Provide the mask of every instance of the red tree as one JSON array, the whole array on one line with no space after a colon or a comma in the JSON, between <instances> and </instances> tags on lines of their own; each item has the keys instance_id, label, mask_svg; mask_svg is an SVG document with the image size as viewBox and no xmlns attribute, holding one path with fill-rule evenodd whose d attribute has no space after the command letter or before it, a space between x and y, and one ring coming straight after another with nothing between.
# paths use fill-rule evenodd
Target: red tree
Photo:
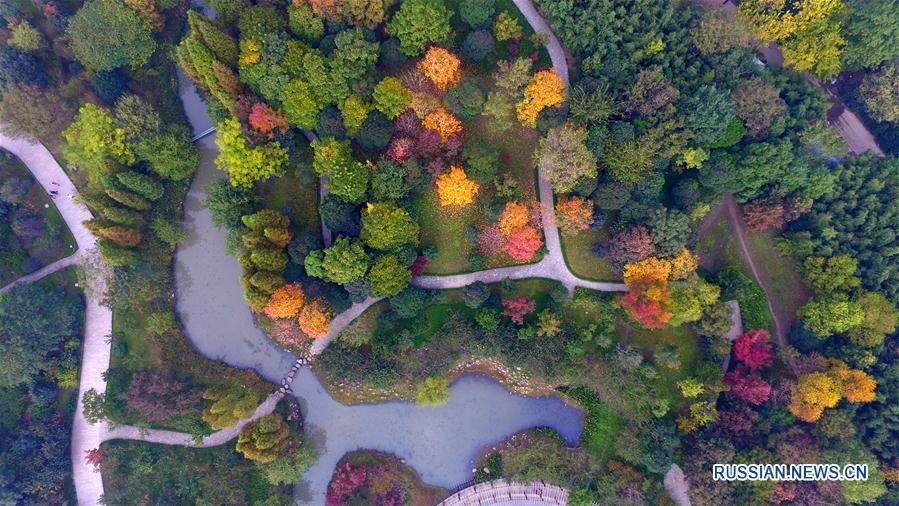
<instances>
[{"instance_id":1,"label":"red tree","mask_svg":"<svg viewBox=\"0 0 899 506\"><path fill-rule=\"evenodd\" d=\"M536 303L525 296L521 296L514 299L507 299L500 301L505 309L502 314L509 317L514 322L519 325L524 325L524 317L536 310Z\"/></svg>"},{"instance_id":2,"label":"red tree","mask_svg":"<svg viewBox=\"0 0 899 506\"><path fill-rule=\"evenodd\" d=\"M250 125L257 131L263 134L271 140L274 136L274 131L277 130L282 134L286 132L289 127L287 119L281 110L274 109L266 104L261 102L254 104L249 114L248 120Z\"/></svg>"},{"instance_id":3,"label":"red tree","mask_svg":"<svg viewBox=\"0 0 899 506\"><path fill-rule=\"evenodd\" d=\"M769 203L757 200L748 203L743 206L743 216L748 228L753 232L758 233L770 228L780 228L785 224L784 211L784 206L780 203Z\"/></svg>"},{"instance_id":4,"label":"red tree","mask_svg":"<svg viewBox=\"0 0 899 506\"><path fill-rule=\"evenodd\" d=\"M715 423L725 431L734 436L742 436L750 434L754 425L759 420L759 415L751 408L747 404L739 403L737 405L721 410Z\"/></svg>"},{"instance_id":5,"label":"red tree","mask_svg":"<svg viewBox=\"0 0 899 506\"><path fill-rule=\"evenodd\" d=\"M390 142L385 156L390 160L396 163L402 163L414 156L414 140L408 137L394 137Z\"/></svg>"},{"instance_id":6,"label":"red tree","mask_svg":"<svg viewBox=\"0 0 899 506\"><path fill-rule=\"evenodd\" d=\"M656 252L656 247L651 238L649 230L646 226L641 224L624 230L611 238L609 256L615 261L620 263L640 261Z\"/></svg>"},{"instance_id":7,"label":"red tree","mask_svg":"<svg viewBox=\"0 0 899 506\"><path fill-rule=\"evenodd\" d=\"M730 393L747 402L755 405L759 405L765 402L769 399L771 392L771 386L758 375L750 374L747 368L741 364L724 376L724 382L731 387Z\"/></svg>"},{"instance_id":8,"label":"red tree","mask_svg":"<svg viewBox=\"0 0 899 506\"><path fill-rule=\"evenodd\" d=\"M326 499L326 506L342 506L345 502L346 498L356 490L366 483L367 475L367 471L365 467L355 465L346 463L336 471L330 484Z\"/></svg>"},{"instance_id":9,"label":"red tree","mask_svg":"<svg viewBox=\"0 0 899 506\"><path fill-rule=\"evenodd\" d=\"M409 269L413 276L418 276L423 273L425 268L429 262L424 256L418 256Z\"/></svg>"},{"instance_id":10,"label":"red tree","mask_svg":"<svg viewBox=\"0 0 899 506\"><path fill-rule=\"evenodd\" d=\"M96 469L102 464L103 460L104 454L103 450L99 448L95 448L86 451L85 459L86 463L90 464Z\"/></svg>"},{"instance_id":11,"label":"red tree","mask_svg":"<svg viewBox=\"0 0 899 506\"><path fill-rule=\"evenodd\" d=\"M503 249L514 259L519 262L524 262L531 261L534 257L535 253L543 246L539 231L530 226L525 226L509 236Z\"/></svg>"},{"instance_id":12,"label":"red tree","mask_svg":"<svg viewBox=\"0 0 899 506\"><path fill-rule=\"evenodd\" d=\"M770 336L766 330L752 330L738 337L735 343L734 349L736 358L754 371L771 365L773 359L773 355L771 349Z\"/></svg>"}]
</instances>

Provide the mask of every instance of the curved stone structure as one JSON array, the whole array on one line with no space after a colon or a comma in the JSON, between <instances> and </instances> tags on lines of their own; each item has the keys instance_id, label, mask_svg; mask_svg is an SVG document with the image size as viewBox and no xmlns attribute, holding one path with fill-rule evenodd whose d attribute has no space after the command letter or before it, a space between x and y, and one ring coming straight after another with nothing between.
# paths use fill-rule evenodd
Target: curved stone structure
<instances>
[{"instance_id":1,"label":"curved stone structure","mask_svg":"<svg viewBox=\"0 0 899 506\"><path fill-rule=\"evenodd\" d=\"M437 505L440 506L496 505L517 506L534 506L567 505L569 492L564 488L541 481L523 482L512 482L502 479L474 485L455 493Z\"/></svg>"}]
</instances>

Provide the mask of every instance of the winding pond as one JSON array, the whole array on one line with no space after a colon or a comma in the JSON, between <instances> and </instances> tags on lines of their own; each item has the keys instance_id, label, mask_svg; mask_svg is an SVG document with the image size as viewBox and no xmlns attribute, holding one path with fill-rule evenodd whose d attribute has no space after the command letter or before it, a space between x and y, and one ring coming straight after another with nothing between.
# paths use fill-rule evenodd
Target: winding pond
<instances>
[{"instance_id":1,"label":"winding pond","mask_svg":"<svg viewBox=\"0 0 899 506\"><path fill-rule=\"evenodd\" d=\"M335 465L345 453L359 449L373 449L393 453L417 470L425 482L444 487L451 487L471 479L472 460L485 448L529 427L546 426L554 428L571 444L577 441L583 421L583 412L565 404L558 396L534 398L514 395L490 378L471 375L462 377L452 385L450 401L441 407L430 408L403 401L347 406L333 400L309 368L302 368L291 386L303 408L307 434L314 440L319 451L319 459L305 474L294 496L301 504L323 504L326 489ZM240 268L236 259L226 253L223 231L213 225L210 212L202 207L206 186L224 175L213 166L217 151L213 135L198 141L202 156L200 166L185 202L185 227L189 237L178 246L176 261L177 307L187 335L199 351L208 357L221 360L235 367L253 368L269 381L278 382L289 369L296 357L274 345L255 325L251 312L243 300L239 282ZM182 101L195 133L203 132L210 124L203 104L192 85L182 80Z\"/></svg>"}]
</instances>

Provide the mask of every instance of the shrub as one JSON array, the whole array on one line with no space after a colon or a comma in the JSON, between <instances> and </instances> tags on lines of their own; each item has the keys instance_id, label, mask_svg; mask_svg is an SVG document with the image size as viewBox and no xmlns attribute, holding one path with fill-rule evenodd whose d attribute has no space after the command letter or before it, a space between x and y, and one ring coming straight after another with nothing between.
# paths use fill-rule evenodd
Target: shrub
<instances>
[{"instance_id":1,"label":"shrub","mask_svg":"<svg viewBox=\"0 0 899 506\"><path fill-rule=\"evenodd\" d=\"M423 406L434 407L444 404L449 401L450 393L448 381L444 378L434 377L429 377L424 380L421 385L417 388L415 396L418 404Z\"/></svg>"}]
</instances>

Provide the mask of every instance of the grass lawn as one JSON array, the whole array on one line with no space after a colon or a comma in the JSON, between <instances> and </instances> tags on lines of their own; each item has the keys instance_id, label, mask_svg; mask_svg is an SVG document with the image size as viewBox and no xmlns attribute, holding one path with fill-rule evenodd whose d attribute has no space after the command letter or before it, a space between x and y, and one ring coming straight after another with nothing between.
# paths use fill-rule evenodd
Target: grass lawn
<instances>
[{"instance_id":1,"label":"grass lawn","mask_svg":"<svg viewBox=\"0 0 899 506\"><path fill-rule=\"evenodd\" d=\"M676 346L679 351L680 367L674 369L656 365L659 375L656 380L657 390L670 400L672 411L678 410L690 403L680 395L676 382L694 375L695 368L702 358L702 352L699 347L699 337L686 325L674 328L667 328L651 330L633 328L622 322L620 329L626 330L627 336L622 339L641 351L648 360L654 363L653 353L666 345Z\"/></svg>"},{"instance_id":2,"label":"grass lawn","mask_svg":"<svg viewBox=\"0 0 899 506\"><path fill-rule=\"evenodd\" d=\"M788 317L790 322L796 321L796 311L806 303L811 294L810 290L804 285L798 272L798 267L792 258L781 255L775 246L774 235L769 232L757 233L752 233L747 236L747 244L755 260L756 264L770 291L769 295L775 303L775 311L779 314Z\"/></svg>"},{"instance_id":3,"label":"grass lawn","mask_svg":"<svg viewBox=\"0 0 899 506\"><path fill-rule=\"evenodd\" d=\"M599 281L618 281L622 278L612 268L608 260L604 258L598 258L592 254L591 249L593 244L608 237L606 226L596 230L586 230L574 235L563 234L560 232L561 243L565 261L572 273L581 278Z\"/></svg>"},{"instance_id":4,"label":"grass lawn","mask_svg":"<svg viewBox=\"0 0 899 506\"><path fill-rule=\"evenodd\" d=\"M0 227L0 287L47 264L72 254L76 251L77 246L72 235L59 212L44 190L33 178L31 174L19 160L11 155L4 156L4 152L0 151L0 184L12 178L20 178L29 182L30 186L20 202L9 209ZM40 219L43 230L33 239L17 236L12 228L14 221L34 215ZM60 198L66 198L63 194Z\"/></svg>"},{"instance_id":5,"label":"grass lawn","mask_svg":"<svg viewBox=\"0 0 899 506\"><path fill-rule=\"evenodd\" d=\"M313 175L311 163L302 162L292 173L267 181L259 186L258 190L264 201L265 207L279 211L289 218L293 228L311 232L317 235L321 233L321 221L318 214L319 190L318 178ZM308 144L302 144L303 158L311 160L312 155Z\"/></svg>"},{"instance_id":6,"label":"grass lawn","mask_svg":"<svg viewBox=\"0 0 899 506\"><path fill-rule=\"evenodd\" d=\"M748 232L746 236L747 245L753 257L760 276L770 291L765 296L771 298L776 312L786 321L795 321L796 310L805 304L811 293L802 283L796 263L792 258L781 255L775 245L775 234L769 231L759 233ZM716 272L726 266L733 266L745 274L749 279L754 280L748 263L741 254L725 213L721 216L698 241L697 248L700 255L700 264L707 271ZM764 304L756 300L757 312L762 320L771 320L770 311L765 300ZM759 325L747 325L754 328ZM744 308L744 325L746 321Z\"/></svg>"},{"instance_id":7,"label":"grass lawn","mask_svg":"<svg viewBox=\"0 0 899 506\"><path fill-rule=\"evenodd\" d=\"M496 193L492 183L481 184L476 202L463 208L442 208L435 191L430 191L418 197L415 204L422 230L422 245L437 245L438 251L436 259L428 264L424 271L429 274L452 274L472 271L468 261L469 256L477 252L477 248L468 242L467 226L472 225L479 228L488 225L483 204ZM536 173L533 162L533 154L537 141L536 131L519 126L506 133L500 133L491 128L490 121L482 115L465 125L465 136L470 139L476 137L490 141L503 155L496 174L510 176L518 182L522 201L527 202L537 200ZM519 264L504 253L496 257L487 259L485 268L493 268ZM532 261L540 261L539 252Z\"/></svg>"}]
</instances>

